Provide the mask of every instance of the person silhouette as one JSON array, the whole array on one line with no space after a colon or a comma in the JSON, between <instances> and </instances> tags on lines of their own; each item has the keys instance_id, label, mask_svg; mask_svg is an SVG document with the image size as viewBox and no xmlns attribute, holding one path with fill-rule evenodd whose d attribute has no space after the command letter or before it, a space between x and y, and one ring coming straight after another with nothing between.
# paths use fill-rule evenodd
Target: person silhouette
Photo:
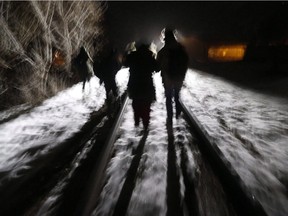
<instances>
[{"instance_id":1,"label":"person silhouette","mask_svg":"<svg viewBox=\"0 0 288 216\"><path fill-rule=\"evenodd\" d=\"M94 70L94 74L99 78L100 82L100 84L104 82L104 85L106 93L106 97L108 100L109 94L111 91L113 95L115 97L119 96L118 95L118 89L115 81L115 77L117 73L120 69L121 68L121 64L119 60L118 59L118 54L116 50L112 47L109 46L104 49L103 52L100 53L99 57L94 59L93 70Z\"/></svg>"},{"instance_id":2,"label":"person silhouette","mask_svg":"<svg viewBox=\"0 0 288 216\"><path fill-rule=\"evenodd\" d=\"M84 47L83 45L80 49L80 51L76 58L75 57L74 62L75 64L81 79L83 83L82 89L84 90L85 89L85 85L86 81L89 81L92 76L92 75L89 69L88 65L88 61L89 59L92 63L93 61L89 54Z\"/></svg>"},{"instance_id":3,"label":"person silhouette","mask_svg":"<svg viewBox=\"0 0 288 216\"><path fill-rule=\"evenodd\" d=\"M182 87L183 83L188 67L188 56L184 48L176 39L174 35L174 31L169 28L165 28L164 33L164 38L165 44L163 48L158 52L157 56L157 60L159 67L161 71L162 80L164 87L166 100L167 118L167 123L172 125L173 112L172 99L174 94L174 98L176 109L176 119L181 112L181 107L179 101L179 93Z\"/></svg>"},{"instance_id":4,"label":"person silhouette","mask_svg":"<svg viewBox=\"0 0 288 216\"><path fill-rule=\"evenodd\" d=\"M157 63L152 52L149 49L149 45L144 43L136 43L136 51L131 52L125 56L123 63L124 66L129 67L130 74L128 84L128 95L132 100L132 107L134 112L134 116L135 126L139 126L140 119L142 119L144 130L147 131L149 126L150 118L151 105L156 99L155 89L152 76L157 69Z\"/></svg>"}]
</instances>

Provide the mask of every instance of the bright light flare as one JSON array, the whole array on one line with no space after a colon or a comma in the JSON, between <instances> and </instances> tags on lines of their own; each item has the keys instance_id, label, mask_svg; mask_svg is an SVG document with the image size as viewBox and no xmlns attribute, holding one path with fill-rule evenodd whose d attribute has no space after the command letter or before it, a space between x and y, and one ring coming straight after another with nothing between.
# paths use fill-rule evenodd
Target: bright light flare
<instances>
[{"instance_id":1,"label":"bright light flare","mask_svg":"<svg viewBox=\"0 0 288 216\"><path fill-rule=\"evenodd\" d=\"M247 45L245 44L237 44L235 45L229 45L213 46L209 47L208 52L208 56L209 60L216 61L226 62L231 61L239 61L243 60L245 53Z\"/></svg>"}]
</instances>

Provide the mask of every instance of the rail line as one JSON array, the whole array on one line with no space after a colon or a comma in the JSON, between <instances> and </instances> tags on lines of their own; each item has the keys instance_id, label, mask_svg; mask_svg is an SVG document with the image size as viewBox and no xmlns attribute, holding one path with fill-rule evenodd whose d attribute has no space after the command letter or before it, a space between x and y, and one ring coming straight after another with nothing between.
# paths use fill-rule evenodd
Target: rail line
<instances>
[{"instance_id":1,"label":"rail line","mask_svg":"<svg viewBox=\"0 0 288 216\"><path fill-rule=\"evenodd\" d=\"M180 100L183 113L180 117L182 125L167 125L164 130L166 135L162 140L164 150L159 153L165 155L163 163L166 169L163 173L162 186L166 189L161 191L166 200L160 204L166 206L157 211L152 209L150 215L182 216L191 215L205 215L205 208L210 208L213 212L213 204L205 204L211 193L213 197L212 203L217 203L215 215L241 216L248 215L263 216L267 215L257 198L253 196L240 177L211 138L207 134L195 115ZM107 171L110 162L115 155L115 143L119 137L119 133L124 117L131 114L127 110L131 109L128 98L125 93L118 102L123 105L117 105L117 116L104 121L107 112L107 108L92 121L86 124L80 133L62 147L61 151L56 151L57 155L46 159L45 164L41 166L46 180L57 182L57 174L52 181L48 175L52 176L55 171L54 164L61 169L64 165L58 165L62 160L54 160L68 154L67 150L72 143L77 143L78 148L72 152L83 150L83 159L69 180L62 193L60 203L52 215L71 215L80 216L101 215L101 213L92 214L97 208L101 208L101 195L104 191L104 187L107 183ZM130 215L131 205L134 201L137 184L141 184L141 175L143 176L143 169L149 168L145 158L153 148L148 147L151 143L151 136L149 144L149 137L153 133L157 135L158 130L143 132L133 148L129 147L129 141L125 140L123 153L127 153L126 157L131 158L123 172L123 183L119 184L118 193L115 192L115 202L111 204L109 215L118 216ZM42 185L44 181L37 181L40 171L36 170L30 178L20 182L8 182L5 187L1 187L1 193L7 195L2 197L2 203L7 204L0 211L4 215L24 213L27 205L34 206L27 215L36 215L37 209L45 209L41 203L33 204L34 200L45 192L41 192L39 188L49 186ZM11 195L18 190L26 194L34 187L39 189L39 193L32 193L24 198ZM18 207L12 210L8 208L11 203ZM157 127L161 127L162 122L157 120ZM158 172L151 172L145 175L154 175ZM137 215L141 214L141 206L139 208ZM101 118L106 124L101 126ZM191 134L191 136L185 138L186 134ZM69 159L75 154L70 153ZM149 199L148 195L142 199ZM97 121L99 126L94 126ZM5 197L11 197L5 201ZM53 164L50 168L48 163ZM121 164L117 167L121 169ZM221 194L218 198L216 194ZM46 200L50 200L48 195Z\"/></svg>"},{"instance_id":2,"label":"rail line","mask_svg":"<svg viewBox=\"0 0 288 216\"><path fill-rule=\"evenodd\" d=\"M131 106L127 94L124 94L114 107L117 116L105 117L107 113L107 107L82 129L81 133L76 137L68 142L66 146L77 143L79 153L84 154L78 160L80 166L72 170L66 186L54 196L61 196L60 200L49 204L52 208L51 215L73 215L77 216L106 215L120 216L131 215L155 215L178 216L202 215L237 216L248 215L263 216L267 215L257 198L253 196L240 177L211 138L207 134L195 115L181 102L183 114L171 125L163 123L167 112L163 110L164 104L159 104L162 111L162 117L154 116L154 130L144 131L135 140L132 148L129 139L133 139L133 133L122 129L125 118L131 122ZM39 173L35 172L32 178L13 186L11 182L4 191L3 187L1 192L11 198L2 201L7 207L0 210L4 215L12 214L9 203L18 206L12 212L16 214L26 212L26 215L36 215L40 212L47 211L43 201L37 201L38 197L47 192L31 193L25 202L17 196L13 199L11 188L15 191L20 188L25 194L34 187L41 189L44 180L36 184ZM109 189L113 191L113 203L108 196L108 206L105 200L105 187L108 183L107 170L111 167L111 162L117 155L116 148L123 148L121 154L130 159L123 162L115 161L114 165L118 163L116 170L121 169L123 173L108 177L123 179ZM162 172L162 178L158 179L159 185L152 185L156 182L148 184L152 193L145 195L139 193L139 185L147 184L147 176L157 175ZM56 183L58 174L51 180L48 175L54 176L55 167L51 165L45 179ZM155 166L145 173L145 170L150 169L151 163L157 159L158 155L165 155L160 160L161 165ZM144 200L150 200L150 204L138 205L137 196ZM120 136L126 138L120 146L115 146ZM162 128L161 142L154 143L154 139L160 134ZM58 155L59 159L69 148L64 148ZM53 155L48 161L60 163ZM50 200L51 192L42 200ZM157 196L161 193L160 197L161 203L157 203ZM109 212L101 212L105 205ZM153 193L159 187L158 193ZM146 174L146 180L142 179ZM43 172L47 172L46 167Z\"/></svg>"},{"instance_id":3,"label":"rail line","mask_svg":"<svg viewBox=\"0 0 288 216\"><path fill-rule=\"evenodd\" d=\"M42 215L43 211L47 215L71 215L75 208L75 204L79 202L79 195L82 194L83 186L78 182L86 182L91 171L91 164L96 164L95 156L101 151L108 134L104 133L109 130L113 124L115 118L114 114L108 117L109 112L109 108L106 103L98 110L92 113L89 119L81 129L70 138L65 140L52 150L33 158L27 164L28 169L24 170L19 177L9 178L9 172L1 171L0 200L0 215ZM112 105L116 114L120 108L120 104L124 102L127 94L123 93ZM39 149L29 149L21 154L32 154ZM50 197L58 197L55 200Z\"/></svg>"},{"instance_id":4,"label":"rail line","mask_svg":"<svg viewBox=\"0 0 288 216\"><path fill-rule=\"evenodd\" d=\"M181 106L186 118L188 122L192 125L193 129L201 139L203 145L199 145L199 147L203 153L208 156L208 159L213 169L214 169L222 184L224 189L228 195L234 206L239 215L257 215L261 216L267 215L262 206L255 196L251 194L246 186L232 166L225 157L221 151L217 146L207 135L204 128L201 125L194 114L190 111L180 99Z\"/></svg>"},{"instance_id":5,"label":"rail line","mask_svg":"<svg viewBox=\"0 0 288 216\"><path fill-rule=\"evenodd\" d=\"M205 164L205 170L211 170L206 172L206 178L219 182L220 191L224 191L226 198L227 205L226 215L262 215L267 215L257 199L251 194L233 168L225 158L215 143L212 142L206 134L203 128L194 115L187 109L185 105L181 102L182 109L184 118L187 123L189 130L198 141L197 146L194 144L187 144L176 141L177 137L174 136L173 127L168 125L167 130L168 137L167 144L167 164L166 215L201 215L202 208L199 200L199 189L197 189L198 180L189 172L189 163L187 149L195 148L199 148L201 155L201 162ZM129 99L126 98L119 113L116 121L108 137L109 137L93 169L93 171L79 202L74 215L90 216L99 203L100 195L105 183L105 171L113 153L114 143L116 141L119 130ZM128 209L137 180L141 159L143 156L144 149L149 132L144 132L133 155L132 161L125 175L125 179L119 193L117 201L113 207L113 211L111 215L118 216L127 215ZM184 190L184 194L180 194L181 188L180 179L183 179ZM177 148L181 152L177 155Z\"/></svg>"},{"instance_id":6,"label":"rail line","mask_svg":"<svg viewBox=\"0 0 288 216\"><path fill-rule=\"evenodd\" d=\"M89 215L95 206L95 204L94 200L97 200L101 191L101 188L103 184L105 169L110 158L112 153L113 145L115 141L121 120L127 105L128 101L128 97L126 96L124 100L121 108L114 124L106 142L96 163L90 176L89 182L87 184L86 190L85 190L77 208L74 215Z\"/></svg>"}]
</instances>

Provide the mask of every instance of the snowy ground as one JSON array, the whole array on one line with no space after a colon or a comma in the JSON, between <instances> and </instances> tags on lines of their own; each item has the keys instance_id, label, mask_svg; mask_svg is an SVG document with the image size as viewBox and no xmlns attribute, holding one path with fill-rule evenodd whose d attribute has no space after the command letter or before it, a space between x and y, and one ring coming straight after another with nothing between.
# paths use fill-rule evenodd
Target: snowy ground
<instances>
[{"instance_id":1,"label":"snowy ground","mask_svg":"<svg viewBox=\"0 0 288 216\"><path fill-rule=\"evenodd\" d=\"M287 99L252 91L204 73L189 70L186 77L185 86L182 91L183 102L192 110L206 130L209 135L217 144L227 159L233 166L245 183L260 201L269 215L288 215L288 207L287 189L288 185L288 150L287 146L288 130L288 103ZM9 173L7 177L12 178L17 177L20 170L27 169L26 164L35 157L53 150L59 144L69 138L80 129L89 118L90 114L101 107L105 100L105 92L103 86L100 86L97 78L93 77L83 93L80 83L47 100L43 104L16 118L0 125L0 173ZM152 182L158 182L166 173L165 166L166 156L159 153L165 146L153 145L154 139L159 139L165 135L165 131L153 130L165 121L156 122L151 118L151 130L154 134L153 139L147 138L149 148L155 148L153 155L144 155L153 168L152 164L163 164L162 170L158 170L158 175L147 177L143 170L144 178L153 178ZM117 81L122 93L126 87L128 73L127 69L122 69L117 76ZM162 184L156 191L149 191L155 193L160 211L165 212L164 198L160 195L166 184ZM153 106L152 116L165 112L165 106L160 104ZM135 135L135 131L131 129L131 134L124 135L130 137L132 143L136 143L140 138ZM136 193L142 193L145 188L149 188L151 181L146 180L142 188L136 188ZM127 130L133 126L131 119L123 123ZM137 206L132 205L128 208L132 215ZM26 154L30 149L38 149L34 154ZM12 114L6 113L0 113L2 119ZM157 99L162 100L157 89ZM116 145L121 149L121 139ZM128 161L132 158L126 157ZM162 85L159 81L157 85Z\"/></svg>"},{"instance_id":2,"label":"snowy ground","mask_svg":"<svg viewBox=\"0 0 288 216\"><path fill-rule=\"evenodd\" d=\"M98 110L105 103L105 90L103 86L99 84L99 79L94 76L86 86L85 91L82 91L82 83L77 84L70 88L43 102L40 106L33 108L30 112L23 114L12 120L0 125L0 173L10 173L0 180L0 184L6 178L12 178L17 177L19 172L24 169L29 169L26 164L30 161L44 154L51 151L66 140L70 138L81 129L81 128L89 118L91 113ZM124 92L128 74L127 71L124 70L118 73L117 82L120 87L120 93ZM11 109L0 114L3 120L16 113L15 109ZM30 149L36 152L33 155L29 154ZM28 109L24 105L22 109Z\"/></svg>"},{"instance_id":3,"label":"snowy ground","mask_svg":"<svg viewBox=\"0 0 288 216\"><path fill-rule=\"evenodd\" d=\"M246 184L258 198L269 215L288 215L288 199L287 195L288 179L288 148L287 144L288 136L288 99L255 92L216 77L199 72L189 71L186 77L185 87L182 92L182 98L185 104L188 105L204 127L211 138L218 146ZM270 86L278 85L275 83L271 83Z\"/></svg>"},{"instance_id":4,"label":"snowy ground","mask_svg":"<svg viewBox=\"0 0 288 216\"><path fill-rule=\"evenodd\" d=\"M230 205L217 178L212 174L211 169L203 160L193 136L187 128L187 124L182 116L174 120L170 135L167 129L166 124L167 113L166 115L164 89L162 85L160 73L154 74L154 81L156 88L156 95L157 101L151 106L151 117L148 135L143 134L143 127L141 123L139 128L134 127L133 112L130 100L123 118L123 121L120 127L114 149L113 157L109 163L106 173L106 183L101 194L100 201L92 215L98 216L105 215L112 215L116 208L118 199L124 199L127 197L121 197L121 190L130 191L125 186L130 168L134 166L133 161L140 153L141 155L138 170L133 191L126 214L132 216L167 215L168 208L167 199L172 193L168 190L167 192L167 185L175 188L179 187L179 191L172 191L173 198L177 197L178 192L183 203L186 185L184 185L183 174L186 171L193 181L194 188L197 199L197 203L189 203L189 205L196 205L200 215L229 216L235 215L231 210ZM173 173L173 166L169 165L169 161L175 164L175 182L168 174L169 171ZM143 141L145 143L142 153L137 152ZM174 153L168 150L170 145L174 145ZM181 169L181 163L185 163L186 169ZM184 215L188 215L187 210L179 208L184 211ZM167 137L172 135L174 137L173 141ZM172 156L175 152L175 158ZM193 193L193 190L187 193ZM173 201L177 202L177 198Z\"/></svg>"}]
</instances>

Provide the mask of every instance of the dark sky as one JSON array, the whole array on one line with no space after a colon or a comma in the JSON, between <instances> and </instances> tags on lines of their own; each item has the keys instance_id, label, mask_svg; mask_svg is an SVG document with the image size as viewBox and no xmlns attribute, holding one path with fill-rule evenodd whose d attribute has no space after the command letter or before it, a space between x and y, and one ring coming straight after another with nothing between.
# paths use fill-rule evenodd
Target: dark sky
<instances>
[{"instance_id":1,"label":"dark sky","mask_svg":"<svg viewBox=\"0 0 288 216\"><path fill-rule=\"evenodd\" d=\"M141 2L137 1L117 1L113 2L109 1L106 15L111 35L116 44L122 46L132 41L141 39L151 41L159 38L161 30L166 26L173 26L186 35L193 34L199 35L206 39L233 39L237 40L246 39L257 23L261 22L265 17L274 16L279 7L287 9L287 4L284 2L208 2L178 1L145 1Z\"/></svg>"}]
</instances>

